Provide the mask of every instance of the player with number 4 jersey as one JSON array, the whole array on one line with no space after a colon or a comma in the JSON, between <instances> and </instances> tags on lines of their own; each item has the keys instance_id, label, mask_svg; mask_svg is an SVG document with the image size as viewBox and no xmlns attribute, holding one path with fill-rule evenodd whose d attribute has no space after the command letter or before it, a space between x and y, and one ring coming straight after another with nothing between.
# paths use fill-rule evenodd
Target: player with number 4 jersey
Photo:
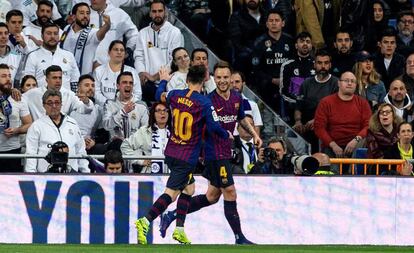
<instances>
[{"instance_id":1,"label":"player with number 4 jersey","mask_svg":"<svg viewBox=\"0 0 414 253\"><path fill-rule=\"evenodd\" d=\"M168 93L167 98L167 102L170 106L173 124L170 138L164 153L166 157L165 160L171 172L167 182L166 190L155 202L146 216L137 220L135 224L138 232L138 244L147 244L146 236L150 223L163 212L167 209L168 205L175 201L178 196L176 216L176 228L173 233L173 238L179 242L185 244L191 243L184 232L184 222L190 203L191 197L194 193L194 179L192 174L198 161L202 144L202 133L205 126L209 132L217 134L221 138L227 139L232 137L231 133L223 129L218 122L218 117L209 99L200 94L204 79L206 68L202 65L190 67L187 78L189 88L184 90L173 90Z\"/></svg>"}]
</instances>

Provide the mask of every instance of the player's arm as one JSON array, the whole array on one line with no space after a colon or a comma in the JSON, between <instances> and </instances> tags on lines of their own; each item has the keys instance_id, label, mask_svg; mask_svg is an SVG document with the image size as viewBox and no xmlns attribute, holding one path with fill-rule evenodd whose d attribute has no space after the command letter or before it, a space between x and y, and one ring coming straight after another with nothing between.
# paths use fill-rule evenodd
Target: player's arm
<instances>
[{"instance_id":1,"label":"player's arm","mask_svg":"<svg viewBox=\"0 0 414 253\"><path fill-rule=\"evenodd\" d=\"M261 139L255 130L253 124L252 126L245 116L243 119L239 121L239 124L252 136L253 136L254 143L259 149L262 145L262 141Z\"/></svg>"},{"instance_id":2,"label":"player's arm","mask_svg":"<svg viewBox=\"0 0 414 253\"><path fill-rule=\"evenodd\" d=\"M211 103L207 103L204 107L204 113L206 120L206 127L208 132L213 132L215 133L222 138L226 139L231 137L229 132L225 130L220 126L218 117L216 111L215 111L213 106Z\"/></svg>"}]
</instances>

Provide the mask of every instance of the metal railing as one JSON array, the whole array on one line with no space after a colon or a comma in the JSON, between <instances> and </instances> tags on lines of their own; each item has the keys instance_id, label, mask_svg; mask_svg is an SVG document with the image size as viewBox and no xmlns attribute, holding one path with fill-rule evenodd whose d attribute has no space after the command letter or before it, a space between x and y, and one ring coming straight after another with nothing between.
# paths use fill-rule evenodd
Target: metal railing
<instances>
[{"instance_id":1,"label":"metal railing","mask_svg":"<svg viewBox=\"0 0 414 253\"><path fill-rule=\"evenodd\" d=\"M367 175L368 171L373 167L375 167L375 174L378 175L380 174L380 170L384 168L385 165L389 172L392 170L392 166L395 165L397 172L401 172L403 166L406 161L405 160L391 159L356 159L348 158L350 159L334 158L330 159L331 164L339 164L339 174L342 175L343 171L344 164L351 165L351 175L360 174L356 172L361 168L356 167L362 165L363 175Z\"/></svg>"}]
</instances>

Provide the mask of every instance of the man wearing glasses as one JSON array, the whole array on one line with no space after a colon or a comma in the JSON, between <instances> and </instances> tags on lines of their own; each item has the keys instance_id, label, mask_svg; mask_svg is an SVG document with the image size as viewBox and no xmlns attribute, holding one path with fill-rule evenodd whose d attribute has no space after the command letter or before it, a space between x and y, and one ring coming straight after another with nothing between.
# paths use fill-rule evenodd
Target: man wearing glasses
<instances>
[{"instance_id":1,"label":"man wearing glasses","mask_svg":"<svg viewBox=\"0 0 414 253\"><path fill-rule=\"evenodd\" d=\"M399 21L397 26L398 30L397 43L397 52L401 54L406 58L410 55L409 54L413 52L414 48L413 31L414 33L414 15L412 11L402 11L399 15Z\"/></svg>"},{"instance_id":2,"label":"man wearing glasses","mask_svg":"<svg viewBox=\"0 0 414 253\"><path fill-rule=\"evenodd\" d=\"M53 89L49 89L43 94L42 101L46 114L33 122L27 133L26 140L26 155L32 155L37 154L46 156L49 153L51 145L59 141L67 144L69 152L69 156L78 155L86 155L85 144L77 123L73 118L61 112L62 106L62 94L57 90ZM47 172L49 167L48 162L44 159L26 159L25 172ZM73 171L86 173L90 172L88 165L88 161L85 159L69 159L68 166Z\"/></svg>"},{"instance_id":3,"label":"man wearing glasses","mask_svg":"<svg viewBox=\"0 0 414 253\"><path fill-rule=\"evenodd\" d=\"M316 110L314 125L315 133L322 143L322 152L333 158L351 157L357 146L367 134L368 125L371 114L371 110L367 100L355 94L356 84L356 76L351 72L344 72L341 77L338 83L339 89L337 93L327 96L321 100ZM338 173L337 168L333 168L334 173ZM347 170L342 172L347 175Z\"/></svg>"}]
</instances>

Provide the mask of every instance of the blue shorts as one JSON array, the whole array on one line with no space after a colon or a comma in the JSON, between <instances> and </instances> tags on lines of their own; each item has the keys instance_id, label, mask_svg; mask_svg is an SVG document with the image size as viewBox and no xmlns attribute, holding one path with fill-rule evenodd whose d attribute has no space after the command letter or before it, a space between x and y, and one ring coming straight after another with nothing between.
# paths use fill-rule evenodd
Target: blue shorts
<instances>
[{"instance_id":1,"label":"blue shorts","mask_svg":"<svg viewBox=\"0 0 414 253\"><path fill-rule=\"evenodd\" d=\"M166 187L174 190L178 190L182 191L186 186L191 184L195 182L193 175L194 169L195 171L195 166L188 163L184 161L180 160L167 156L166 155L165 161L169 168L171 172L169 177L167 183Z\"/></svg>"},{"instance_id":2,"label":"blue shorts","mask_svg":"<svg viewBox=\"0 0 414 253\"><path fill-rule=\"evenodd\" d=\"M210 183L210 184L218 188L225 188L229 186L234 185L233 175L232 168L230 161L231 160L224 159L226 160L220 160L210 161L206 162L206 166L204 170L202 175L211 182Z\"/></svg>"}]
</instances>

